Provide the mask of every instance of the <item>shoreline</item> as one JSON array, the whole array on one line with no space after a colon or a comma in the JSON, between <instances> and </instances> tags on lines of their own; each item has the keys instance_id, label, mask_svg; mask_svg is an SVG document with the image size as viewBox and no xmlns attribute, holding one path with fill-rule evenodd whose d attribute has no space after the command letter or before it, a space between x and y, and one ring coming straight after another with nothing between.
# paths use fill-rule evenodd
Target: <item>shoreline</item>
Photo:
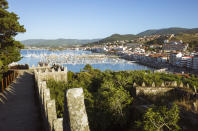
<instances>
[{"instance_id":1,"label":"shoreline","mask_svg":"<svg viewBox=\"0 0 198 131\"><path fill-rule=\"evenodd\" d=\"M157 71L158 70L162 69L166 69L165 73L166 71L166 73L170 73L177 74L175 73L184 74L191 74L198 75L198 70L188 69L190 68L179 67L171 65L168 63L155 63L157 62L152 63L147 61L138 61L134 59L132 59L127 56L123 56L118 54L112 53L101 53L99 54L113 55L117 56L121 59L127 60L128 61L132 61L141 65L146 66L150 68L152 68ZM90 51L94 53L96 52L92 51Z\"/></svg>"}]
</instances>

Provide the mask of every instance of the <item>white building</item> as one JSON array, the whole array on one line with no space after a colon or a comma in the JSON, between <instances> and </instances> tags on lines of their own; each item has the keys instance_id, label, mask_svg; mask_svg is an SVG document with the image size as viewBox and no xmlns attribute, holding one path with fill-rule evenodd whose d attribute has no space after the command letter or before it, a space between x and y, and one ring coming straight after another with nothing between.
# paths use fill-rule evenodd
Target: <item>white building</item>
<instances>
[{"instance_id":1,"label":"white building","mask_svg":"<svg viewBox=\"0 0 198 131\"><path fill-rule=\"evenodd\" d=\"M174 53L170 55L169 63L173 65L177 65L182 57L182 53L180 52L178 53Z\"/></svg>"}]
</instances>

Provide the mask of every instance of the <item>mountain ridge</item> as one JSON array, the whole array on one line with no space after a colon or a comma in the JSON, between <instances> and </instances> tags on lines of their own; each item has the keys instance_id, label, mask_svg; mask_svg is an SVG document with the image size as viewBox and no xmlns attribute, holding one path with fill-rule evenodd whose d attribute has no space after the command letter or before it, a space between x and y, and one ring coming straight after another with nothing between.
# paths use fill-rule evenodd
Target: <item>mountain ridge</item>
<instances>
[{"instance_id":1,"label":"mountain ridge","mask_svg":"<svg viewBox=\"0 0 198 131\"><path fill-rule=\"evenodd\" d=\"M171 27L169 28L154 29L151 29L141 32L136 35L140 36L144 36L155 35L163 35L172 34L187 33L198 33L198 28L190 28L192 29L188 28L175 27Z\"/></svg>"},{"instance_id":2,"label":"mountain ridge","mask_svg":"<svg viewBox=\"0 0 198 131\"><path fill-rule=\"evenodd\" d=\"M21 41L21 43L25 45L26 46L46 47L58 47L56 46L70 47L79 45L83 46L90 45L95 45L103 43L111 42L119 40L133 40L140 37L144 36L155 35L163 35L172 34L176 34L176 35L184 33L189 34L198 33L198 28L194 28L188 29L190 28L170 27L172 28L153 29L147 30L139 33L135 35L136 34L112 34L112 35L102 39L66 39L62 38L56 39L30 39Z\"/></svg>"},{"instance_id":3,"label":"mountain ridge","mask_svg":"<svg viewBox=\"0 0 198 131\"><path fill-rule=\"evenodd\" d=\"M67 47L68 46L72 46L81 45L94 42L100 40L98 39L66 39L61 38L57 39L29 39L21 41L21 43L25 45L26 46L32 46L41 47L45 47L49 46L50 47L63 46Z\"/></svg>"}]
</instances>

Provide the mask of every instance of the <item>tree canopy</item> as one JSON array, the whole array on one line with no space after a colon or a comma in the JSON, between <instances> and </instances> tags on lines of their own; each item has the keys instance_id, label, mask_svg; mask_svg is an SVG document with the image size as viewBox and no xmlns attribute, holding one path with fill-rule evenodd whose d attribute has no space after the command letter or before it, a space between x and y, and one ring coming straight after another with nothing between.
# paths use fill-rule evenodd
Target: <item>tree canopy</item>
<instances>
[{"instance_id":1,"label":"tree canopy","mask_svg":"<svg viewBox=\"0 0 198 131\"><path fill-rule=\"evenodd\" d=\"M23 47L23 45L18 41L16 41L14 37L19 33L22 33L26 31L23 25L20 25L19 20L18 22L19 18L15 13L7 11L8 7L8 2L5 0L0 0L0 73L6 72L10 63L18 61L21 59L20 53L20 49L24 48Z\"/></svg>"}]
</instances>

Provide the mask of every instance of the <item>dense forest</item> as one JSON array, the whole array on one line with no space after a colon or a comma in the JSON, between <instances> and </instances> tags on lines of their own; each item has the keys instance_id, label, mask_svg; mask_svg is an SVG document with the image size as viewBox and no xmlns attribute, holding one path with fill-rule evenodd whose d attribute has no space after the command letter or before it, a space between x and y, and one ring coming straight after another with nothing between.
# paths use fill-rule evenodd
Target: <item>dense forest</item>
<instances>
[{"instance_id":1,"label":"dense forest","mask_svg":"<svg viewBox=\"0 0 198 131\"><path fill-rule=\"evenodd\" d=\"M177 83L183 82L185 84L189 83L190 87L194 86L198 87L198 77L192 75L188 77L171 74L159 73L153 73L150 71L116 71L107 70L103 72L97 69L93 69L90 65L85 65L84 70L78 73L68 72L68 82L56 82L52 80L47 81L47 85L50 89L52 99L56 99L56 105L58 117L63 117L64 105L64 95L66 89L73 88L82 87L84 91L85 97L85 103L91 130L95 131L99 131L128 130L144 130L155 131L159 129L164 129L179 130L180 128L178 124L185 123L180 120L178 104L179 105L180 101L173 99L176 96L169 96L164 99L160 97L157 98L158 101L152 102L153 96L147 97L149 96L138 98L133 94L134 86L134 82L138 85L142 85L143 81L146 86L151 86L154 81L158 87L161 85L163 81L177 81ZM150 105L146 109L141 107L142 103L144 105ZM149 101L141 101L144 97ZM151 118L154 122L150 123ZM141 108L138 112L137 108ZM172 104L168 103L171 102Z\"/></svg>"}]
</instances>

